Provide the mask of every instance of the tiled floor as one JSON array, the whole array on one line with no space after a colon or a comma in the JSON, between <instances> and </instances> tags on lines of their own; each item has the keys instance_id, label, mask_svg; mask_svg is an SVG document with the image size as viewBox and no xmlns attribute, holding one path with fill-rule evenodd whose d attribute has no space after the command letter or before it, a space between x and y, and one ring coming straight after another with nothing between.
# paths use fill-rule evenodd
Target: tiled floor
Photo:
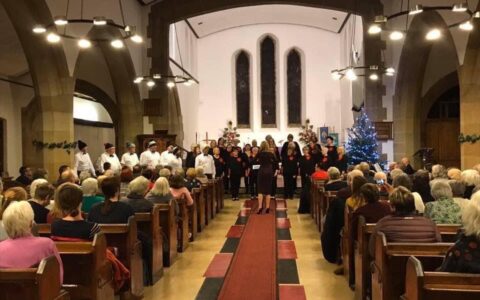
<instances>
[{"instance_id":1,"label":"tiled floor","mask_svg":"<svg viewBox=\"0 0 480 300\"><path fill-rule=\"evenodd\" d=\"M155 286L145 289L145 300L165 299L186 300L194 299L204 280L203 275L215 254L219 252L225 241L225 236L230 228L234 224L241 206L241 202L233 202L228 199L225 203L226 207L199 236L198 240L191 244L185 253L180 254L177 260L171 268L165 270L165 274ZM291 230L292 238L295 242L298 257L297 262L299 270L300 281L305 287L307 299L336 300L353 300L353 294L348 287L345 278L333 274L335 266L326 262L321 254L319 235L310 216L297 214L298 199L294 201L288 201L288 217L292 226Z\"/></svg>"}]
</instances>

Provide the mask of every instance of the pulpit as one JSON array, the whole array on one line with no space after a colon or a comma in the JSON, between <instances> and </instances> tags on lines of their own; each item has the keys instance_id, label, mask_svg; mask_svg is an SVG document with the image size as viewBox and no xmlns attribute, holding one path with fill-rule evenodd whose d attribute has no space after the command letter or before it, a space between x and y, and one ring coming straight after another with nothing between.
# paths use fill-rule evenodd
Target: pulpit
<instances>
[{"instance_id":1,"label":"pulpit","mask_svg":"<svg viewBox=\"0 0 480 300\"><path fill-rule=\"evenodd\" d=\"M165 151L168 146L176 144L176 135L172 134L168 134L168 130L158 130L151 134L137 135L138 143L137 151L141 152L148 148L148 143L153 139L157 144L157 151L161 153L161 152Z\"/></svg>"}]
</instances>

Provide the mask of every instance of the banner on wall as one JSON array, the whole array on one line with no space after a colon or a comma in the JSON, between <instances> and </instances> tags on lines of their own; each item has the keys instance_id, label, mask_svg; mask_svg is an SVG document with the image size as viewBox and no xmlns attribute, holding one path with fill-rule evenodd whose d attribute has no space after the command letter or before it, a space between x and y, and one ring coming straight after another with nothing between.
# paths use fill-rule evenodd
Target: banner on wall
<instances>
[{"instance_id":1,"label":"banner on wall","mask_svg":"<svg viewBox=\"0 0 480 300\"><path fill-rule=\"evenodd\" d=\"M322 144L326 144L327 142L327 140L326 139L329 134L329 128L327 127L319 127L318 135L320 138L320 143Z\"/></svg>"}]
</instances>

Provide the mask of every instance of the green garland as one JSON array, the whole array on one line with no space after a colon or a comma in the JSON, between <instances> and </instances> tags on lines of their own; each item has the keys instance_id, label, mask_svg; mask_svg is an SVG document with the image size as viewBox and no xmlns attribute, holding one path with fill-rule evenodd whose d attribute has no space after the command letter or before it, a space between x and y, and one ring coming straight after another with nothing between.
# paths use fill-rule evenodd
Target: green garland
<instances>
[{"instance_id":1,"label":"green garland","mask_svg":"<svg viewBox=\"0 0 480 300\"><path fill-rule=\"evenodd\" d=\"M44 149L51 149L49 150L57 149L61 149L65 150L69 155L77 146L77 142L72 142L70 143L66 141L56 143L54 142L51 143L39 141L34 139L32 143L34 147L35 147L39 150Z\"/></svg>"},{"instance_id":2,"label":"green garland","mask_svg":"<svg viewBox=\"0 0 480 300\"><path fill-rule=\"evenodd\" d=\"M471 135L465 135L462 133L459 134L458 140L460 144L467 143L475 144L478 141L480 141L480 135L475 134Z\"/></svg>"}]
</instances>

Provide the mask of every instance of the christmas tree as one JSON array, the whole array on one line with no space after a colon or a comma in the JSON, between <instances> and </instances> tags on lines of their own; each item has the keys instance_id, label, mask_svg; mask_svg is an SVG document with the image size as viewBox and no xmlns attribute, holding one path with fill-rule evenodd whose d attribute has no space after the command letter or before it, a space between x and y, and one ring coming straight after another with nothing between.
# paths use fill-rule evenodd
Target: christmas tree
<instances>
[{"instance_id":1,"label":"christmas tree","mask_svg":"<svg viewBox=\"0 0 480 300\"><path fill-rule=\"evenodd\" d=\"M357 118L353 127L348 130L348 139L346 145L347 154L350 164L355 165L361 162L376 163L379 161L379 154L377 150L377 136L376 131L366 113L362 110Z\"/></svg>"}]
</instances>

